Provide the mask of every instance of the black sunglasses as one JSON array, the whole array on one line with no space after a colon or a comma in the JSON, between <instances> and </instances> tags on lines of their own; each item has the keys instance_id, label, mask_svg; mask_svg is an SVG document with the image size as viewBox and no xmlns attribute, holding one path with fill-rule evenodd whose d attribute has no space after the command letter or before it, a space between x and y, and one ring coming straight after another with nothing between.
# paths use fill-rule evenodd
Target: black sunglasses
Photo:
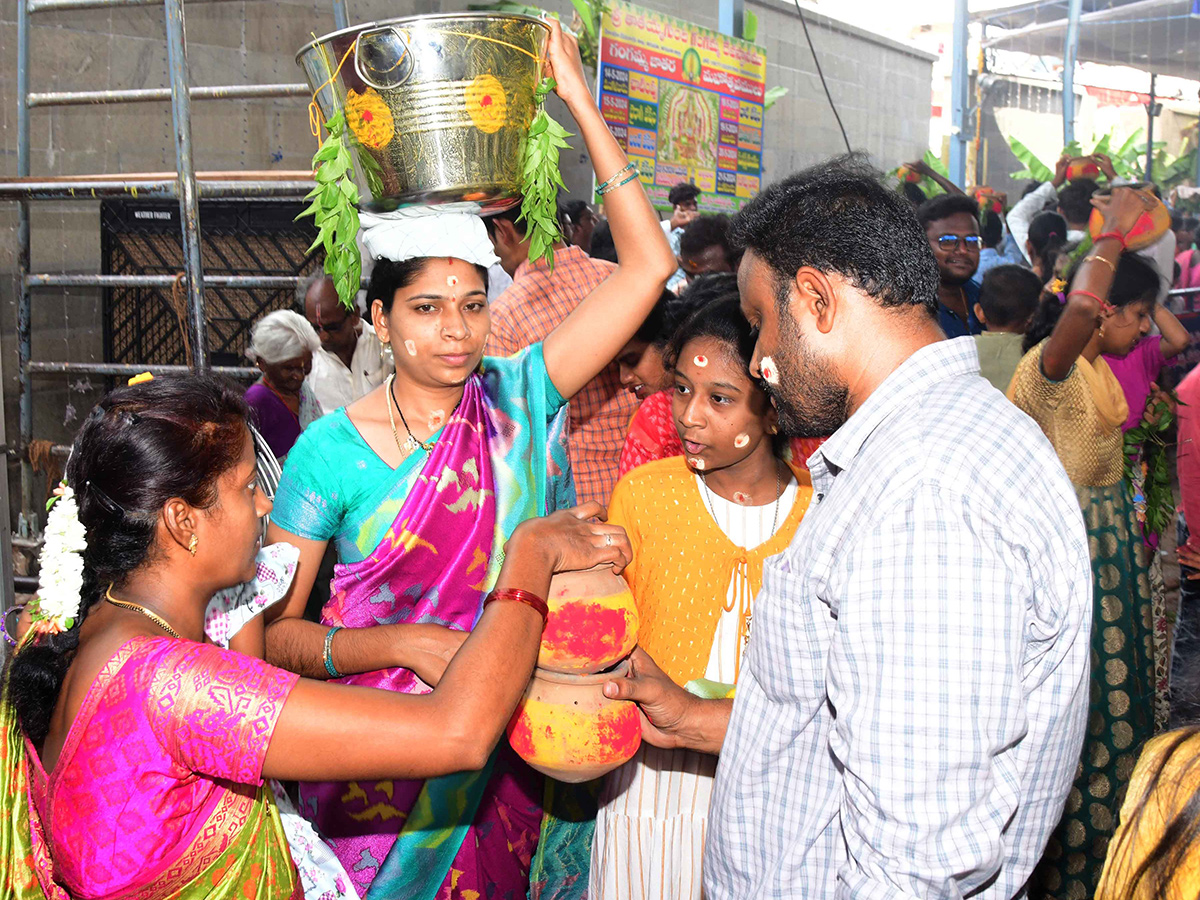
<instances>
[{"instance_id":1,"label":"black sunglasses","mask_svg":"<svg viewBox=\"0 0 1200 900\"><path fill-rule=\"evenodd\" d=\"M958 245L961 240L967 249L978 250L982 248L982 238L978 235L964 235L944 234L937 237L936 241L939 249L946 251L954 250Z\"/></svg>"}]
</instances>

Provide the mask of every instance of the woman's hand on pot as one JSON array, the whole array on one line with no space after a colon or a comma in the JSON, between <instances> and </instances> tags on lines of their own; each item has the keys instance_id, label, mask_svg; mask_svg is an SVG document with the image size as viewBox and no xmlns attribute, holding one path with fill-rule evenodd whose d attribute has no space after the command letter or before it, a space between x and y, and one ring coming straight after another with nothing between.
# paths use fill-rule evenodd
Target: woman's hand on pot
<instances>
[{"instance_id":1,"label":"woman's hand on pot","mask_svg":"<svg viewBox=\"0 0 1200 900\"><path fill-rule=\"evenodd\" d=\"M1153 199L1141 192L1129 187L1116 186L1109 195L1094 195L1091 201L1093 206L1100 210L1104 218L1103 233L1116 232L1124 236L1134 228L1142 214L1153 208Z\"/></svg>"},{"instance_id":2,"label":"woman's hand on pot","mask_svg":"<svg viewBox=\"0 0 1200 900\"><path fill-rule=\"evenodd\" d=\"M547 43L547 60L544 73L556 80L555 92L570 107L578 102L594 105L587 83L576 38L564 30L559 20L552 17L545 20L550 30L550 36Z\"/></svg>"},{"instance_id":3,"label":"woman's hand on pot","mask_svg":"<svg viewBox=\"0 0 1200 900\"><path fill-rule=\"evenodd\" d=\"M612 564L616 573L622 571L632 558L632 548L625 530L621 526L604 524L606 510L598 503L591 501L575 507L522 523L512 537L532 541L547 557L553 572L579 571L603 564Z\"/></svg>"}]
</instances>

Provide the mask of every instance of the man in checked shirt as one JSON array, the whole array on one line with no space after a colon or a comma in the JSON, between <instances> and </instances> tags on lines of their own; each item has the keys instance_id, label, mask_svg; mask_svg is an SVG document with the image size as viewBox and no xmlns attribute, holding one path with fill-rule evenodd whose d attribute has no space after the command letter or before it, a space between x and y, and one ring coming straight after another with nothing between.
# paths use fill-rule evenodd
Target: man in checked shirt
<instances>
[{"instance_id":1,"label":"man in checked shirt","mask_svg":"<svg viewBox=\"0 0 1200 900\"><path fill-rule=\"evenodd\" d=\"M641 702L648 741L720 754L704 864L707 897L826 900L972 897L990 900L1019 896L1061 815L1079 759L1087 710L1092 594L1087 538L1075 494L1054 451L1037 426L981 377L972 338L946 339L937 325L938 272L930 247L908 204L853 157L817 165L767 189L736 216L732 236L745 257L738 276L743 309L759 333L754 361L778 409L780 425L796 435L833 435L810 460L815 499L788 550L767 562L735 700L701 700L672 685L644 654L635 653L632 677L608 683L605 692Z\"/></svg>"},{"instance_id":2,"label":"man in checked shirt","mask_svg":"<svg viewBox=\"0 0 1200 900\"><path fill-rule=\"evenodd\" d=\"M519 206L484 219L496 253L513 282L491 305L491 330L485 352L494 356L507 356L543 339L577 307L581 301L617 267L614 263L592 258L579 247L555 244L553 271L544 259L529 260L529 241ZM606 506L618 478L619 459L629 424L637 408L637 400L620 384L619 367L614 360L570 400L569 452L578 503L594 500Z\"/></svg>"}]
</instances>

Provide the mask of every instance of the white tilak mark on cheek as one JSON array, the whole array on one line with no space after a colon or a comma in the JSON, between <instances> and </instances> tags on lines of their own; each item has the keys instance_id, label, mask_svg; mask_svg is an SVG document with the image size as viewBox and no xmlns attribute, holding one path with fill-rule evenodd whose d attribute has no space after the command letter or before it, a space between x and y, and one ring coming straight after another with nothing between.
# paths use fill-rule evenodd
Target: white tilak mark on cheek
<instances>
[{"instance_id":1,"label":"white tilak mark on cheek","mask_svg":"<svg viewBox=\"0 0 1200 900\"><path fill-rule=\"evenodd\" d=\"M686 460L690 466L698 470L702 471L705 469L706 465L704 460L698 458L690 457Z\"/></svg>"},{"instance_id":2,"label":"white tilak mark on cheek","mask_svg":"<svg viewBox=\"0 0 1200 900\"><path fill-rule=\"evenodd\" d=\"M771 356L764 356L760 363L760 371L764 379L770 384L775 385L779 384L779 377L777 368Z\"/></svg>"},{"instance_id":3,"label":"white tilak mark on cheek","mask_svg":"<svg viewBox=\"0 0 1200 900\"><path fill-rule=\"evenodd\" d=\"M747 446L750 440L749 435L742 433L735 438L734 443L735 448L741 449Z\"/></svg>"},{"instance_id":4,"label":"white tilak mark on cheek","mask_svg":"<svg viewBox=\"0 0 1200 900\"><path fill-rule=\"evenodd\" d=\"M416 346L414 340L405 340L404 345L406 350L410 356L416 356Z\"/></svg>"}]
</instances>

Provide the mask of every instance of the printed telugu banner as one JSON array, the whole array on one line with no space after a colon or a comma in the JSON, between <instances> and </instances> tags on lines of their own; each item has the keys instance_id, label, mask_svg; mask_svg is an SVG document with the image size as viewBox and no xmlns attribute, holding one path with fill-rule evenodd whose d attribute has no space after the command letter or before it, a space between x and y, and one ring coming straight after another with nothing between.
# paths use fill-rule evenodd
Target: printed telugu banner
<instances>
[{"instance_id":1,"label":"printed telugu banner","mask_svg":"<svg viewBox=\"0 0 1200 900\"><path fill-rule=\"evenodd\" d=\"M618 0L611 3L601 21L598 82L600 111L635 166L652 203L661 210L669 210L668 192L675 184L692 181L703 191L698 207L704 212L733 212L758 192L761 181L766 54L759 46Z\"/></svg>"}]
</instances>

